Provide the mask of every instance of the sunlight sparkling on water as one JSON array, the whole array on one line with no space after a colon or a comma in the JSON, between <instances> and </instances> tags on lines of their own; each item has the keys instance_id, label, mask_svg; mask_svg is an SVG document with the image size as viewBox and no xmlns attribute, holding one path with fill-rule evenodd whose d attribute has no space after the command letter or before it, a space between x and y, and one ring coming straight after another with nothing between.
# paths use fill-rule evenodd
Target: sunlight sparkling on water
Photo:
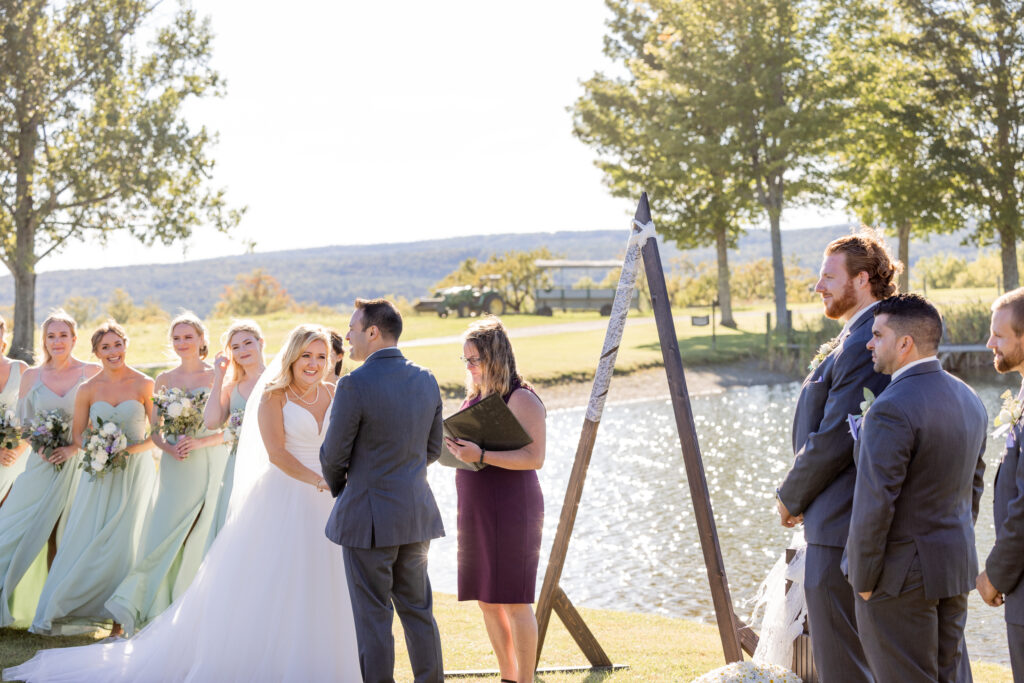
<instances>
[{"instance_id":1,"label":"sunlight sparkling on water","mask_svg":"<svg viewBox=\"0 0 1024 683\"><path fill-rule=\"evenodd\" d=\"M599 431L560 585L576 605L669 615L716 623L675 421L670 401L663 399L608 404ZM755 590L789 542L792 533L779 525L773 495L792 459L791 423L800 384L792 384L735 388L726 393L693 397L692 406L727 576L737 613L747 619ZM546 515L537 590L541 585L586 411L581 408L551 411L548 416L548 453L540 479L545 498ZM429 569L435 590L456 593L456 499L453 469L432 466L429 477L449 536L432 544ZM973 658L1009 664L1002 611L988 607L972 592L967 628L968 648ZM990 442L986 455L986 489L976 530L981 563L994 541L991 488L1003 444ZM973 382L992 417L998 413L999 395L1011 382Z\"/></svg>"}]
</instances>

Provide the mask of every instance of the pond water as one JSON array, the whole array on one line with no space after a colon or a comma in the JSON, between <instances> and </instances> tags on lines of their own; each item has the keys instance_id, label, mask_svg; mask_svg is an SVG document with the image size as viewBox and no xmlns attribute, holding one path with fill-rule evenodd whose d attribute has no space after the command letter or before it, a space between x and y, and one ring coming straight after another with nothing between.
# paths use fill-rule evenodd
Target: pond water
<instances>
[{"instance_id":1,"label":"pond water","mask_svg":"<svg viewBox=\"0 0 1024 683\"><path fill-rule=\"evenodd\" d=\"M716 624L671 402L666 398L614 403L614 380L600 428L560 585L575 605L667 615ZM793 535L779 524L773 492L792 462L791 423L800 384L795 382L781 385L740 387L718 394L692 397L692 405L727 576L737 613L746 621L751 611L750 599ZM539 474L545 498L546 514L537 589L539 593L586 410L581 408L551 411L547 418L548 446L546 464ZM434 590L456 593L456 498L453 469L432 466L429 477L449 536L431 544L430 569ZM1009 663L1002 610L990 608L972 591L967 626L968 651L973 660ZM1003 441L988 440L986 486L976 530L979 558L982 563L994 541L991 489ZM970 380L993 418L998 411L1000 393L1015 385L1015 375Z\"/></svg>"}]
</instances>

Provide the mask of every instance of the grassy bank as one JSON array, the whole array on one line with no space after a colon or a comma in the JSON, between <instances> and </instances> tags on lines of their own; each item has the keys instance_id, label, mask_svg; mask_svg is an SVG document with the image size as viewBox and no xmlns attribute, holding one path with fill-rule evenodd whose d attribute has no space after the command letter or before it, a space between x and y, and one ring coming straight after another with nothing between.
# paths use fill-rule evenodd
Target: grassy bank
<instances>
[{"instance_id":1,"label":"grassy bank","mask_svg":"<svg viewBox=\"0 0 1024 683\"><path fill-rule=\"evenodd\" d=\"M537 678L544 683L569 683L607 681L677 682L690 680L724 664L719 636L715 626L667 617L583 608L580 612L614 663L628 665L630 669L608 673L570 673L544 674ZM491 670L496 667L479 612L474 603L458 603L452 595L436 594L435 613L441 633L446 671ZM38 648L87 644L95 639L90 636L54 639L33 635L21 630L0 629L0 667L12 666L30 658ZM588 665L557 617L553 617L540 664L541 668ZM992 683L1009 683L1013 680L1009 670L994 664L974 663L972 669L976 680ZM411 680L403 636L396 622L396 680ZM496 681L498 676L455 679Z\"/></svg>"}]
</instances>

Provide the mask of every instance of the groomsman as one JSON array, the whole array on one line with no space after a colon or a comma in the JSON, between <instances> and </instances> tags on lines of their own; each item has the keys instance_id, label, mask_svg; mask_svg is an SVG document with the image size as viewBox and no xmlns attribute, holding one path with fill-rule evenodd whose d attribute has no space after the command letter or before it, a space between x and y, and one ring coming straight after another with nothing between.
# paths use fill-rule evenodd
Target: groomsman
<instances>
[{"instance_id":1,"label":"groomsman","mask_svg":"<svg viewBox=\"0 0 1024 683\"><path fill-rule=\"evenodd\" d=\"M857 473L847 551L849 580L859 597L856 604L857 624L870 668L876 680L909 683L919 681L970 682L971 674L963 634L967 616L967 597L978 571L974 525L983 488L984 456L987 417L983 404L971 388L942 369L936 355L942 332L940 313L923 297L906 293L880 302L874 312L870 348L876 371L891 375L891 383L864 413L854 451Z\"/></svg>"},{"instance_id":2,"label":"groomsman","mask_svg":"<svg viewBox=\"0 0 1024 683\"><path fill-rule=\"evenodd\" d=\"M804 381L797 404L793 428L794 463L776 494L782 524L788 528L803 521L808 545L805 568L805 591L814 661L822 683L855 683L873 680L858 637L853 593L840 568L843 548L846 544L856 472L852 454L853 443L847 419L849 414L858 414L865 387L878 395L888 383L888 378L875 372L866 346L871 334L872 310L879 300L894 294L897 288L894 279L902 266L893 261L884 243L870 229L836 239L827 246L815 291L821 295L826 317L845 322L841 334L811 362L811 372Z\"/></svg>"},{"instance_id":3,"label":"groomsman","mask_svg":"<svg viewBox=\"0 0 1024 683\"><path fill-rule=\"evenodd\" d=\"M985 570L977 577L976 586L982 598L991 606L1005 605L1004 616L1006 623L1011 664L1015 683L1024 683L1024 588L1021 580L1024 575L1024 459L1021 446L1024 435L1018 408L1006 440L1006 450L997 471L994 487L994 517L996 532L996 542L985 563ZM1019 372L1024 377L1024 288L1019 288L998 298L992 306L991 333L987 346L993 350L995 369L1001 373ZM1022 397L1019 393L1016 400L1018 407Z\"/></svg>"}]
</instances>

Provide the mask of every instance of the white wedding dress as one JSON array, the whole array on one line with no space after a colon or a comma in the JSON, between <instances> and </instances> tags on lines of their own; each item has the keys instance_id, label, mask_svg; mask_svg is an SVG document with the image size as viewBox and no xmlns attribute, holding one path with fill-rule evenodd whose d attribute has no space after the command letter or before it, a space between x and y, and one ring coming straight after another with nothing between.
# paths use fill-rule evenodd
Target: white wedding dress
<instances>
[{"instance_id":1,"label":"white wedding dress","mask_svg":"<svg viewBox=\"0 0 1024 683\"><path fill-rule=\"evenodd\" d=\"M360 681L355 631L341 549L326 538L323 531L333 505L332 497L265 464L266 453L256 427L258 400L249 400L237 456L239 465L249 459L248 481L243 467L236 475L236 485L227 522L217 538L188 590L161 615L131 639L74 648L43 650L25 664L3 671L4 679L74 683L119 681L164 682ZM328 425L330 408L320 430L312 413L290 401L282 408L287 450L305 465L320 472L319 449Z\"/></svg>"}]
</instances>

